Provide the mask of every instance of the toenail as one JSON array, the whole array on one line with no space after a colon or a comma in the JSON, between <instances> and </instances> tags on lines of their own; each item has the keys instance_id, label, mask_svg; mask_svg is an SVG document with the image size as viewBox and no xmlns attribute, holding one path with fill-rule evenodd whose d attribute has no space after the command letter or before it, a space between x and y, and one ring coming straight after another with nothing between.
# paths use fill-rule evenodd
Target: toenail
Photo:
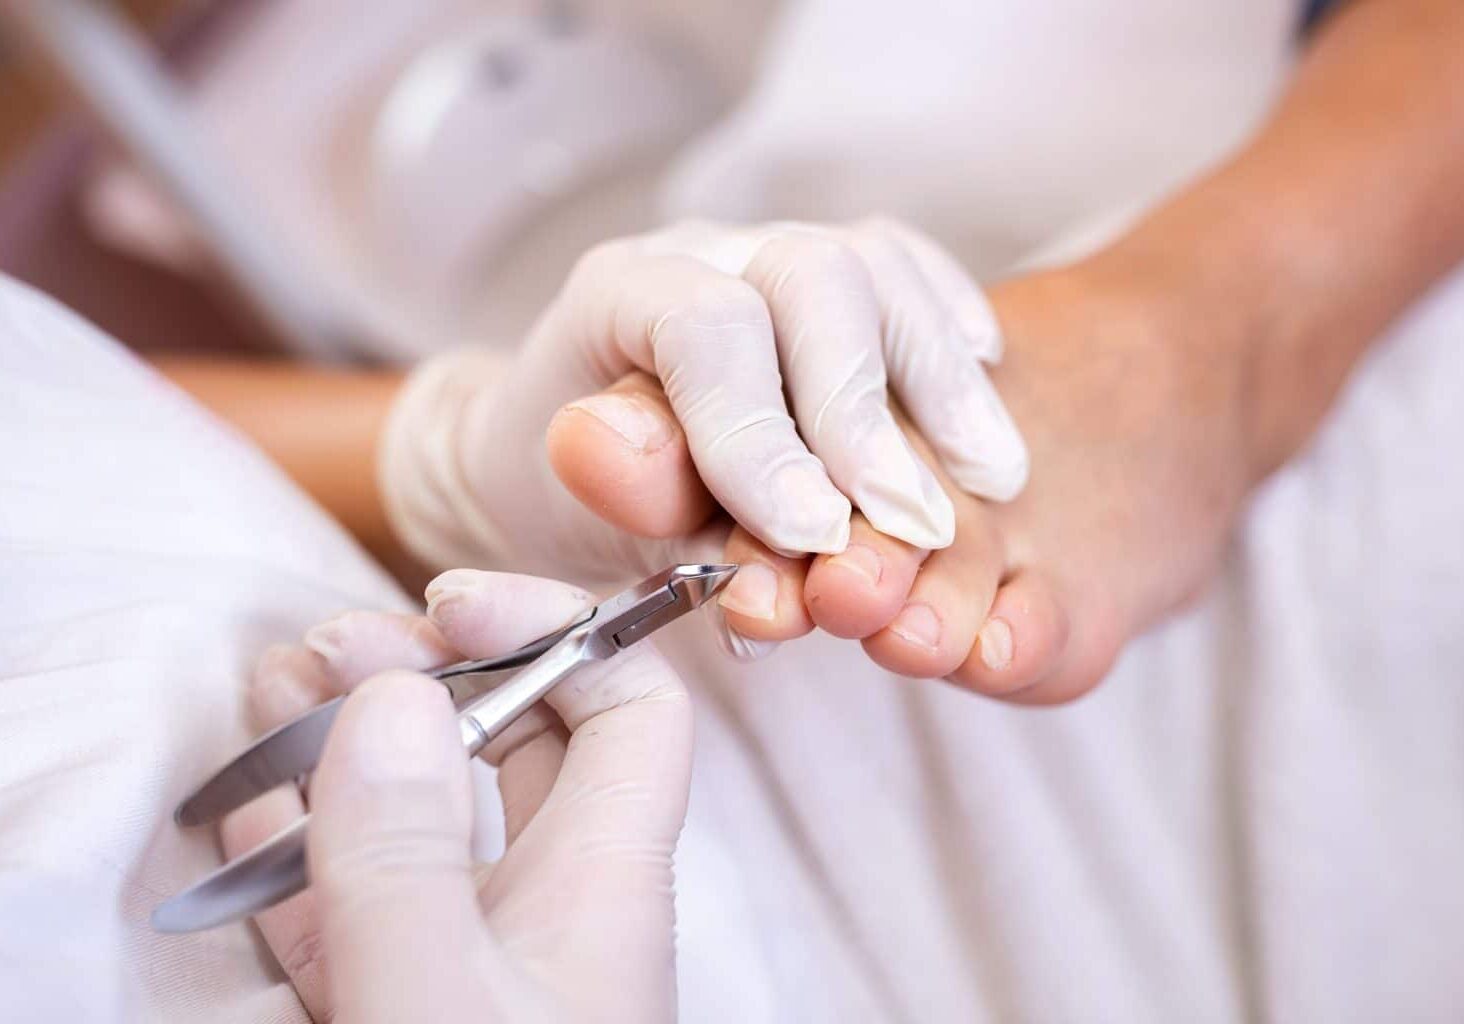
<instances>
[{"instance_id":1,"label":"toenail","mask_svg":"<svg viewBox=\"0 0 1464 1024\"><path fill-rule=\"evenodd\" d=\"M673 435L669 424L664 417L647 408L641 403L620 395L602 394L581 399L566 406L566 410L576 410L587 414L611 429L637 451L648 451L658 449L671 440Z\"/></svg>"},{"instance_id":2,"label":"toenail","mask_svg":"<svg viewBox=\"0 0 1464 1024\"><path fill-rule=\"evenodd\" d=\"M866 546L856 544L848 547L841 553L830 558L826 564L854 572L868 581L870 585L877 586L882 578L882 559L875 550Z\"/></svg>"},{"instance_id":3,"label":"toenail","mask_svg":"<svg viewBox=\"0 0 1464 1024\"><path fill-rule=\"evenodd\" d=\"M1005 670L1010 664L1013 654L1013 638L1011 628L1005 620L998 618L991 618L982 628L978 635L978 640L981 659L988 668L995 671Z\"/></svg>"},{"instance_id":4,"label":"toenail","mask_svg":"<svg viewBox=\"0 0 1464 1024\"><path fill-rule=\"evenodd\" d=\"M742 565L719 599L719 605L725 610L751 618L765 621L773 619L775 615L778 586L778 577L773 569L763 564L753 563Z\"/></svg>"},{"instance_id":5,"label":"toenail","mask_svg":"<svg viewBox=\"0 0 1464 1024\"><path fill-rule=\"evenodd\" d=\"M941 620L931 607L925 604L910 604L905 607L891 624L890 629L899 636L911 643L932 651L938 649L941 633Z\"/></svg>"}]
</instances>

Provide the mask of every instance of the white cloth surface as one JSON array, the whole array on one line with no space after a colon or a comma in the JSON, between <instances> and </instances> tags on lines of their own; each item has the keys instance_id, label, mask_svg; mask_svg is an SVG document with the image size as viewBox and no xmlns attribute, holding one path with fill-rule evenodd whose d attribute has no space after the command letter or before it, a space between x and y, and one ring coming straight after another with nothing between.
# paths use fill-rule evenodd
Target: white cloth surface
<instances>
[{"instance_id":1,"label":"white cloth surface","mask_svg":"<svg viewBox=\"0 0 1464 1024\"><path fill-rule=\"evenodd\" d=\"M1200 606L1133 645L1100 692L1072 708L1038 712L1005 708L937 685L896 680L866 664L855 645L812 637L753 667L730 667L700 631L684 627L666 639L699 696L697 779L678 866L682 1017L688 1021L1013 1020L1456 1020L1464 1015L1464 670L1464 481L1456 469L1464 432L1464 275L1455 275L1398 326L1361 369L1314 446L1267 485L1251 508L1221 578ZM294 1019L301 1012L244 927L175 940L146 932L147 907L218 860L210 837L180 835L165 818L175 796L243 741L238 688L257 650L345 606L400 607L403 599L344 538L258 458L73 322L9 287L0 306L0 710L7 740L0 748L0 992L21 994L19 1019ZM895 26L862 5L807 0L782 21L755 91L668 179L671 206L714 214L855 216L873 206L920 220L979 266L1001 266L1066 232L1115 223L1221 153L1253 125L1284 75L1295 6L1284 0L1217 2L903 4ZM898 91L913 62L925 87L921 118L897 117Z\"/></svg>"},{"instance_id":2,"label":"white cloth surface","mask_svg":"<svg viewBox=\"0 0 1464 1024\"><path fill-rule=\"evenodd\" d=\"M1448 468L1464 435L1463 272L1404 322L1365 367L1312 450L1281 473L1257 496L1218 583L1199 607L1135 643L1099 691L1075 706L1034 712L982 702L940 684L903 682L859 666L856 646L824 638L786 645L766 663L729 670L682 632L681 662L702 667L697 782L680 864L685 1019L1133 1021L1216 1020L1447 1021L1464 1014L1464 890L1457 867L1464 855L1464 480ZM754 966L727 977L735 933L756 937Z\"/></svg>"},{"instance_id":3,"label":"white cloth surface","mask_svg":"<svg viewBox=\"0 0 1464 1024\"><path fill-rule=\"evenodd\" d=\"M0 277L0 658L0 1016L7 1020L298 1020L303 1015L291 989L249 929L236 926L194 936L155 936L146 921L154 903L220 863L212 830L179 831L170 821L171 805L250 738L242 709L243 682L264 644L296 637L312 622L354 606L405 608L408 603L374 564L266 460L84 322L38 294Z\"/></svg>"}]
</instances>

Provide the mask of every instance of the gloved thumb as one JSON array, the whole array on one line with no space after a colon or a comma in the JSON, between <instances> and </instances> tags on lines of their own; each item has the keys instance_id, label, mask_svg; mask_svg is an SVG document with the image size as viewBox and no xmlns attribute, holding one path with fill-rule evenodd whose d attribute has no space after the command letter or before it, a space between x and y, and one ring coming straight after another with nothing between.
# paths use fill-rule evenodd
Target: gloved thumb
<instances>
[{"instance_id":1,"label":"gloved thumb","mask_svg":"<svg viewBox=\"0 0 1464 1024\"><path fill-rule=\"evenodd\" d=\"M369 679L348 698L332 728L310 790L313 817L307 849L334 1005L341 1020L452 1020L476 997L474 976L464 966L477 960L486 940L472 877L469 844L472 810L468 765L446 689L423 675L395 670Z\"/></svg>"}]
</instances>

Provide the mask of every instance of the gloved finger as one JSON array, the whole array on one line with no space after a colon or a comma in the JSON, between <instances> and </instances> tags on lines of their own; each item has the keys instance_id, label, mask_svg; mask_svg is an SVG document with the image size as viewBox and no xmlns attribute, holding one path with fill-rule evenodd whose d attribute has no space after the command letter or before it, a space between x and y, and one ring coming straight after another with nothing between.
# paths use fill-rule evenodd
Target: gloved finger
<instances>
[{"instance_id":1,"label":"gloved finger","mask_svg":"<svg viewBox=\"0 0 1464 1024\"><path fill-rule=\"evenodd\" d=\"M450 662L460 657L425 618L395 613L358 611L341 615L306 632L306 644L274 645L262 655L252 676L248 699L256 727L263 733L354 687L366 676L390 667L423 668ZM256 916L256 925L313 1018L328 1019L331 1015L324 956L313 892L308 890ZM306 810L300 791L294 786L281 786L228 815L221 824L221 842L226 858L241 856L299 818Z\"/></svg>"},{"instance_id":2,"label":"gloved finger","mask_svg":"<svg viewBox=\"0 0 1464 1024\"><path fill-rule=\"evenodd\" d=\"M852 248L824 234L788 228L773 235L754 254L742 275L760 291L770 311L794 415L804 439L826 467L832 479L877 530L928 550L949 545L954 537L954 508L935 478L910 447L889 411L879 309L868 269Z\"/></svg>"},{"instance_id":3,"label":"gloved finger","mask_svg":"<svg viewBox=\"0 0 1464 1024\"><path fill-rule=\"evenodd\" d=\"M426 587L428 619L459 658L486 658L512 651L576 620L595 602L592 596L580 588L554 580L531 576L458 568L439 575ZM517 720L478 755L490 764L501 767L511 754L557 724L554 714L537 707Z\"/></svg>"},{"instance_id":4,"label":"gloved finger","mask_svg":"<svg viewBox=\"0 0 1464 1024\"><path fill-rule=\"evenodd\" d=\"M546 441L550 464L559 480L583 504L608 523L640 537L664 538L684 536L701 527L714 511L714 500L701 481L684 433L658 381L642 371L633 371L600 393L573 401L559 410L549 424Z\"/></svg>"},{"instance_id":5,"label":"gloved finger","mask_svg":"<svg viewBox=\"0 0 1464 1024\"><path fill-rule=\"evenodd\" d=\"M484 658L510 652L574 621L595 603L588 591L566 583L534 576L469 569L453 569L439 575L426 586L427 618L451 648L467 658Z\"/></svg>"},{"instance_id":6,"label":"gloved finger","mask_svg":"<svg viewBox=\"0 0 1464 1024\"><path fill-rule=\"evenodd\" d=\"M366 680L345 702L328 737L312 790L312 820L306 852L325 946L330 958L330 998L340 1019L358 1021L456 1020L466 1007L489 1005L479 970L497 959L480 917L469 849L472 809L469 775L451 702L445 689L428 677L396 670Z\"/></svg>"},{"instance_id":7,"label":"gloved finger","mask_svg":"<svg viewBox=\"0 0 1464 1024\"><path fill-rule=\"evenodd\" d=\"M606 664L586 668L565 681L547 697L572 732L558 779L543 805L492 874L484 893L491 928L498 934L555 936L554 947L533 950L549 976L574 977L566 1017L623 1018L627 1007L640 1007L636 1019L668 1019L674 1015L672 856L685 813L691 761L692 723L690 699L678 678L650 642L642 642Z\"/></svg>"},{"instance_id":8,"label":"gloved finger","mask_svg":"<svg viewBox=\"0 0 1464 1024\"><path fill-rule=\"evenodd\" d=\"M450 662L456 655L422 617L374 612L352 612L317 627L309 633L333 658L302 644L274 645L259 659L248 694L256 727L262 732L275 728L355 685L363 674L389 667L423 667ZM312 891L308 890L256 916L256 925L312 1017L317 1020L331 1017L323 946ZM277 788L227 816L221 824L221 842L226 859L241 856L299 818L306 810L299 790L291 785Z\"/></svg>"},{"instance_id":9,"label":"gloved finger","mask_svg":"<svg viewBox=\"0 0 1464 1024\"><path fill-rule=\"evenodd\" d=\"M335 695L337 691L333 676L323 658L302 644L281 644L268 646L257 661L246 692L246 704L251 725L257 733L264 733L302 714Z\"/></svg>"},{"instance_id":10,"label":"gloved finger","mask_svg":"<svg viewBox=\"0 0 1464 1024\"><path fill-rule=\"evenodd\" d=\"M354 610L307 630L304 644L277 644L267 648L256 664L247 695L252 720L259 732L268 731L345 692L374 672L393 667L421 669L451 662L457 656L431 624L418 615Z\"/></svg>"},{"instance_id":11,"label":"gloved finger","mask_svg":"<svg viewBox=\"0 0 1464 1024\"><path fill-rule=\"evenodd\" d=\"M371 675L392 668L419 670L450 663L459 657L458 653L446 642L433 624L421 615L370 610L351 610L310 628L303 637L305 647L317 654L326 667L332 686L331 697L348 692Z\"/></svg>"},{"instance_id":12,"label":"gloved finger","mask_svg":"<svg viewBox=\"0 0 1464 1024\"><path fill-rule=\"evenodd\" d=\"M962 331L967 335L978 358L984 362L995 363L1001 361L1004 345L999 322L985 294L968 273L945 249L917 230L897 220L886 218L872 218L862 222L859 229L867 233L886 235L901 244L955 318Z\"/></svg>"},{"instance_id":13,"label":"gloved finger","mask_svg":"<svg viewBox=\"0 0 1464 1024\"><path fill-rule=\"evenodd\" d=\"M551 710L544 709L555 720L526 742L518 744L500 759L497 777L504 817L505 842L510 848L547 798L559 773L569 743L569 732Z\"/></svg>"},{"instance_id":14,"label":"gloved finger","mask_svg":"<svg viewBox=\"0 0 1464 1024\"><path fill-rule=\"evenodd\" d=\"M332 1016L325 956L313 890L308 889L254 916L254 921L271 952L288 978L312 1020L330 1020ZM225 817L220 826L221 847L225 860L233 860L254 848L300 818L306 809L297 788L287 786L274 789Z\"/></svg>"},{"instance_id":15,"label":"gloved finger","mask_svg":"<svg viewBox=\"0 0 1464 1024\"><path fill-rule=\"evenodd\" d=\"M886 228L853 230L846 237L870 270L883 325L884 356L894 393L962 491L1002 502L1014 498L1024 486L1029 468L1025 443L990 381L967 329L961 327L945 300L937 294L905 245ZM991 333L999 337L993 316Z\"/></svg>"},{"instance_id":16,"label":"gloved finger","mask_svg":"<svg viewBox=\"0 0 1464 1024\"><path fill-rule=\"evenodd\" d=\"M805 552L841 550L847 538L849 503L801 439L785 406L772 325L762 297L749 284L689 257L650 250L631 242L600 246L581 260L552 313L568 318L561 331L567 337L586 340L610 374L619 375L635 367L657 375L683 429L700 476L716 500L736 520L775 549Z\"/></svg>"},{"instance_id":17,"label":"gloved finger","mask_svg":"<svg viewBox=\"0 0 1464 1024\"><path fill-rule=\"evenodd\" d=\"M814 626L803 601L804 583L809 561L806 556L789 557L773 552L741 528L734 528L728 540L723 559L741 566L716 602L728 631L728 649L742 661L764 656L779 642L806 635Z\"/></svg>"}]
</instances>

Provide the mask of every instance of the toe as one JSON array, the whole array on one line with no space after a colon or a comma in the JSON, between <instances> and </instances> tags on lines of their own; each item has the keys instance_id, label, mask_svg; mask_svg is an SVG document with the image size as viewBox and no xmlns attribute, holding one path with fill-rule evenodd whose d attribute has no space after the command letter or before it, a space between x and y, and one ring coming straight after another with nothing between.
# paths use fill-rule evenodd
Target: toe
<instances>
[{"instance_id":1,"label":"toe","mask_svg":"<svg viewBox=\"0 0 1464 1024\"><path fill-rule=\"evenodd\" d=\"M1069 619L1048 578L1037 572L1023 569L999 588L990 612L979 631L968 656L952 676L953 681L985 695L1005 698L1032 697L1044 681L1051 678L1064 659L1069 637Z\"/></svg>"},{"instance_id":2,"label":"toe","mask_svg":"<svg viewBox=\"0 0 1464 1024\"><path fill-rule=\"evenodd\" d=\"M658 382L642 372L630 373L606 391L565 405L550 422L546 441L550 463L559 479L578 500L606 521L637 536L658 538L675 537L690 533L706 521L715 507L692 461L685 436Z\"/></svg>"},{"instance_id":3,"label":"toe","mask_svg":"<svg viewBox=\"0 0 1464 1024\"><path fill-rule=\"evenodd\" d=\"M803 598L815 625L836 636L863 639L888 626L904 605L921 564L928 552L877 532L861 514L855 514L852 520L849 546L839 554L817 556L809 570Z\"/></svg>"},{"instance_id":4,"label":"toe","mask_svg":"<svg viewBox=\"0 0 1464 1024\"><path fill-rule=\"evenodd\" d=\"M953 546L932 553L919 571L902 608L888 626L864 641L864 647L874 661L891 671L920 678L938 678L950 675L965 661L991 605L1002 568L1002 554L998 536L978 506L961 518Z\"/></svg>"},{"instance_id":5,"label":"toe","mask_svg":"<svg viewBox=\"0 0 1464 1024\"><path fill-rule=\"evenodd\" d=\"M811 631L814 626L802 599L809 560L805 557L779 556L738 526L728 538L725 560L741 567L717 600L729 629L747 639L762 641L780 641L796 638Z\"/></svg>"},{"instance_id":6,"label":"toe","mask_svg":"<svg viewBox=\"0 0 1464 1024\"><path fill-rule=\"evenodd\" d=\"M1099 601L1074 601L1071 606L1084 608L1083 617L1072 620L1066 631L1066 638L1055 658L1053 670L1046 676L1028 687L1011 692L1004 698L1014 703L1034 705L1050 705L1070 702L1088 693L1105 678L1115 662L1125 640L1133 634L1133 627Z\"/></svg>"}]
</instances>

